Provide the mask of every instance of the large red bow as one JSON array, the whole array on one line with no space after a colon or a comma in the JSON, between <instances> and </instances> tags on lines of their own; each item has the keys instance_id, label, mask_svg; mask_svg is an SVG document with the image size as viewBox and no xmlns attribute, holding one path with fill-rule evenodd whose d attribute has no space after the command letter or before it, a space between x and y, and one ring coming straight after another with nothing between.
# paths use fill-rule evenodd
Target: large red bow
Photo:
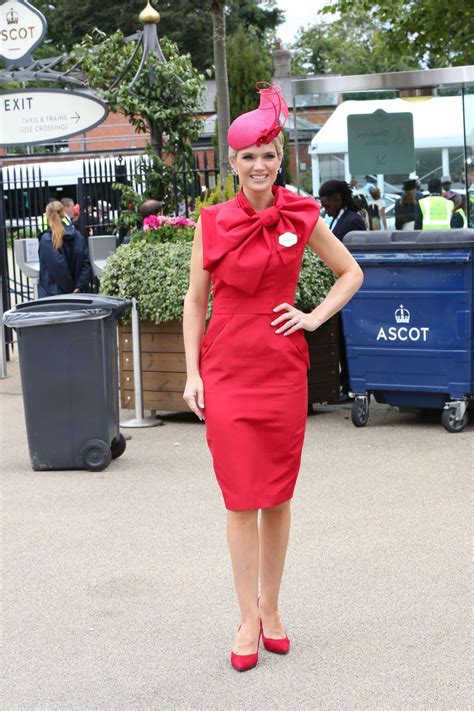
<instances>
[{"instance_id":1,"label":"large red bow","mask_svg":"<svg viewBox=\"0 0 474 711\"><path fill-rule=\"evenodd\" d=\"M255 293L275 245L282 263L288 263L300 255L310 236L319 216L319 207L314 199L300 196L282 188L273 187L274 205L258 212L251 207L242 190L238 194L234 200L201 210L203 238L203 267L228 285L236 287L249 294ZM278 237L287 231L297 235L297 243L288 248L278 242Z\"/></svg>"}]
</instances>

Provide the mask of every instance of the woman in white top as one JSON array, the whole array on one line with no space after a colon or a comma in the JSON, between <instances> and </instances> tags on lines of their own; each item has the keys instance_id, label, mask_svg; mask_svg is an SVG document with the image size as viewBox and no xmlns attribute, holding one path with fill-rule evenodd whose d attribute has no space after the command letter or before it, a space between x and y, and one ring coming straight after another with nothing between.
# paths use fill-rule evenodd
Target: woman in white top
<instances>
[{"instance_id":1,"label":"woman in white top","mask_svg":"<svg viewBox=\"0 0 474 711\"><path fill-rule=\"evenodd\" d=\"M384 201L381 197L381 193L379 187L374 186L369 189L369 195L367 199L369 209L370 227L371 230L378 230L382 229L387 230L387 222L385 210L385 205Z\"/></svg>"}]
</instances>

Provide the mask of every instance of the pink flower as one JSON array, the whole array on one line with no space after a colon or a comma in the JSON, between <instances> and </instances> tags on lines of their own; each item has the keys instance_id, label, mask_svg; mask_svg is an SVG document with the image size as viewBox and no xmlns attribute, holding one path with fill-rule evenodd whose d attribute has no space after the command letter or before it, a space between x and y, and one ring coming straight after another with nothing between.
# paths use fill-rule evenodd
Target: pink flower
<instances>
[{"instance_id":1,"label":"pink flower","mask_svg":"<svg viewBox=\"0 0 474 711\"><path fill-rule=\"evenodd\" d=\"M154 215L150 215L150 216L145 217L143 221L143 229L146 230L156 229L160 227L160 224L158 216Z\"/></svg>"},{"instance_id":2,"label":"pink flower","mask_svg":"<svg viewBox=\"0 0 474 711\"><path fill-rule=\"evenodd\" d=\"M154 229L158 229L164 225L168 225L177 229L182 228L189 228L193 229L196 227L196 223L192 220L183 216L174 216L174 217L159 215L149 215L143 221L143 230L147 231Z\"/></svg>"}]
</instances>

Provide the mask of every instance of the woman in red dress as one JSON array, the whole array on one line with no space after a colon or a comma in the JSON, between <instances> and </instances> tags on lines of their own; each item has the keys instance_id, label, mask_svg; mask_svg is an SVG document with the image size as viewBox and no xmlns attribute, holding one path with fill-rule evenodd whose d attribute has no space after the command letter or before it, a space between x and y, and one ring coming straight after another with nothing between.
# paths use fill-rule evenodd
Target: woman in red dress
<instances>
[{"instance_id":1,"label":"woman in red dress","mask_svg":"<svg viewBox=\"0 0 474 711\"><path fill-rule=\"evenodd\" d=\"M242 672L257 664L260 633L266 650L286 654L290 645L278 613L278 599L290 527L290 503L298 474L306 422L308 350L303 330L314 331L347 303L362 283L362 272L352 256L319 217L319 207L313 198L304 198L274 184L283 156L280 116L287 117L288 109L277 86L259 87L260 108L237 117L228 131L229 159L242 187L235 199L202 210L194 238L190 283L184 305L184 331L187 371L184 399L200 419L206 421L206 436L227 511L227 534L241 619L231 656L232 666ZM326 298L309 315L296 309L293 304L303 253L308 244L339 277ZM213 314L205 335L204 330L211 280L213 293Z\"/></svg>"}]
</instances>

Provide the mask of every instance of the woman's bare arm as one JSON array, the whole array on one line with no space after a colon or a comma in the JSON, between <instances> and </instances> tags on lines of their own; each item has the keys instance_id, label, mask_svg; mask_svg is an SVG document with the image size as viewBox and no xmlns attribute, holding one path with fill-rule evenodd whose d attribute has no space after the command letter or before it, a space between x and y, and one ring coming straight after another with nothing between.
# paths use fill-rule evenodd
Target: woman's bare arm
<instances>
[{"instance_id":1,"label":"woman's bare arm","mask_svg":"<svg viewBox=\"0 0 474 711\"><path fill-rule=\"evenodd\" d=\"M280 326L276 332L288 335L302 328L309 331L315 330L340 310L352 297L363 283L363 272L355 260L339 239L333 234L323 220L319 219L309 240L308 244L337 276L337 280L323 301L310 314L304 314L288 304L280 304L273 310L277 312L285 312L278 318L271 324Z\"/></svg>"},{"instance_id":2,"label":"woman's bare arm","mask_svg":"<svg viewBox=\"0 0 474 711\"><path fill-rule=\"evenodd\" d=\"M210 274L203 269L202 242L201 224L199 219L196 227L192 251L189 288L185 297L183 316L183 330L186 358L187 382L183 397L189 406L200 419L204 419L204 399L203 386L199 371L199 360L200 348L204 334L206 314L208 305L210 285Z\"/></svg>"}]
</instances>

